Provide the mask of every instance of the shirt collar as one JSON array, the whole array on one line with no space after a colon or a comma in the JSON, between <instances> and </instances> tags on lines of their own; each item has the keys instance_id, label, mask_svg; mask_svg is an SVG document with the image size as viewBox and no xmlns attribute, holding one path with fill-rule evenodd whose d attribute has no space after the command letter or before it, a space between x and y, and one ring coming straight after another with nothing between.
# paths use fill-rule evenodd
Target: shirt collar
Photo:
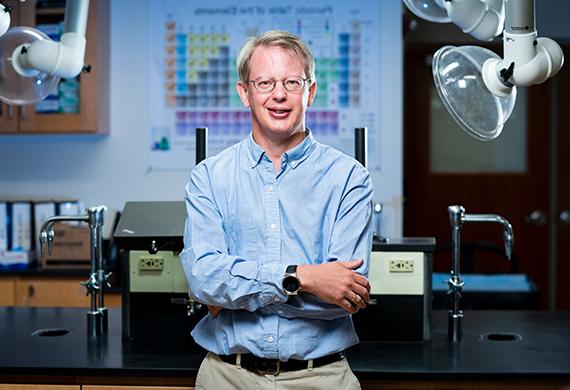
<instances>
[{"instance_id":1,"label":"shirt collar","mask_svg":"<svg viewBox=\"0 0 570 390\"><path fill-rule=\"evenodd\" d=\"M251 168L255 168L259 163L265 152L258 144L256 144L253 138L253 132L250 132L247 143L248 154L249 154L251 164Z\"/></svg>"},{"instance_id":2,"label":"shirt collar","mask_svg":"<svg viewBox=\"0 0 570 390\"><path fill-rule=\"evenodd\" d=\"M306 137L301 143L290 150L284 153L284 156L292 167L294 169L307 158L315 147L316 141L310 129L306 127ZM249 157L250 157L251 167L254 168L259 164L265 152L258 144L256 144L253 138L253 132L251 132L248 138L247 144Z\"/></svg>"},{"instance_id":3,"label":"shirt collar","mask_svg":"<svg viewBox=\"0 0 570 390\"><path fill-rule=\"evenodd\" d=\"M296 146L292 149L284 153L285 158L287 159L292 169L294 169L307 158L315 147L316 142L309 128L306 128L306 136L304 140L300 144Z\"/></svg>"}]
</instances>

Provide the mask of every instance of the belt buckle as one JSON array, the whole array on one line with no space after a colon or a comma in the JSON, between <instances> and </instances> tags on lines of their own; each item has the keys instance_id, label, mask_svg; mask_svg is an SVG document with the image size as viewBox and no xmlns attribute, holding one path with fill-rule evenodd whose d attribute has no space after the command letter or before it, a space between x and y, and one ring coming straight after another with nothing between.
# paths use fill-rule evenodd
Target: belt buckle
<instances>
[{"instance_id":1,"label":"belt buckle","mask_svg":"<svg viewBox=\"0 0 570 390\"><path fill-rule=\"evenodd\" d=\"M280 371L280 365L281 361L278 359L274 360L259 360L255 361L255 366L254 368L256 373L261 374L278 375Z\"/></svg>"}]
</instances>

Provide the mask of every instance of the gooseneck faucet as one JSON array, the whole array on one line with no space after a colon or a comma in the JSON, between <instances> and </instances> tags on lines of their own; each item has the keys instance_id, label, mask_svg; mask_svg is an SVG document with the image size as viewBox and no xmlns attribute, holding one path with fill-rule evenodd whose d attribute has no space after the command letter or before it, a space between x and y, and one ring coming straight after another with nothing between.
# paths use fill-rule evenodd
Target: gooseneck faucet
<instances>
[{"instance_id":1,"label":"gooseneck faucet","mask_svg":"<svg viewBox=\"0 0 570 390\"><path fill-rule=\"evenodd\" d=\"M87 213L83 215L60 215L47 218L43 223L40 232L40 244L42 258L44 255L46 242L48 247L48 251L51 255L53 249L54 233L53 227L56 222L68 222L75 221L88 223L90 231L90 276L86 282L80 283L87 288L87 295L91 295L90 304L90 309L87 313L87 331L89 337L97 337L107 332L108 326L108 314L104 304L104 288L110 286L107 280L111 273L105 274L104 270L102 246L103 241L102 234L106 210L106 206L96 206L86 209Z\"/></svg>"},{"instance_id":2,"label":"gooseneck faucet","mask_svg":"<svg viewBox=\"0 0 570 390\"><path fill-rule=\"evenodd\" d=\"M511 224L504 217L494 214L466 214L464 207L457 205L448 206L448 210L452 232L452 265L451 276L448 281L449 289L448 294L453 294L453 308L449 311L448 326L448 338L454 342L458 342L461 338L462 334L462 324L463 312L460 308L461 294L464 283L461 279L460 272L460 231L463 224L469 222L498 223L502 225L504 229L503 235L506 257L511 261L514 236Z\"/></svg>"}]
</instances>

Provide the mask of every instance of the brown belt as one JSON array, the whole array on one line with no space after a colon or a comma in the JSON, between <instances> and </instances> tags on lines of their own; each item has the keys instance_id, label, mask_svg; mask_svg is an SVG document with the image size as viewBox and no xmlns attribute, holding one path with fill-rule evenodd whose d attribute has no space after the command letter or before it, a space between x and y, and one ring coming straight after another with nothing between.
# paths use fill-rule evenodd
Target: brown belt
<instances>
[{"instance_id":1,"label":"brown belt","mask_svg":"<svg viewBox=\"0 0 570 390\"><path fill-rule=\"evenodd\" d=\"M278 359L269 359L257 357L250 353L241 354L240 365L241 367L253 372L260 374L269 374L276 375L282 371L295 371L309 368L309 364L310 360L299 360L293 359L283 362ZM345 351L342 351L314 359L312 359L312 367L314 368L340 361L346 357ZM230 364L237 365L237 354L230 355L218 355L222 361Z\"/></svg>"}]
</instances>

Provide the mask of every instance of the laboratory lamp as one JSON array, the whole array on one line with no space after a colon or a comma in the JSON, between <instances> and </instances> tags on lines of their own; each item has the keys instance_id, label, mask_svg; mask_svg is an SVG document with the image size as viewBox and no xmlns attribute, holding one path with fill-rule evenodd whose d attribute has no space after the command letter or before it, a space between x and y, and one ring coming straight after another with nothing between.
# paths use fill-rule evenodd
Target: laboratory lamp
<instances>
[{"instance_id":1,"label":"laboratory lamp","mask_svg":"<svg viewBox=\"0 0 570 390\"><path fill-rule=\"evenodd\" d=\"M41 31L31 27L15 27L7 30L0 38L0 99L9 104L30 104L43 99L49 95L57 85L61 77L65 79L75 77L83 70L86 41L85 35L87 23L89 0L67 0L65 10L64 31L59 42L55 42ZM2 27L9 24L9 13L6 6L0 6L0 33Z\"/></svg>"},{"instance_id":2,"label":"laboratory lamp","mask_svg":"<svg viewBox=\"0 0 570 390\"><path fill-rule=\"evenodd\" d=\"M504 9L503 0L403 0L409 10L419 17L426 20L438 23L452 23L461 28L463 32L471 35L479 40L489 41L501 33L504 20Z\"/></svg>"},{"instance_id":3,"label":"laboratory lamp","mask_svg":"<svg viewBox=\"0 0 570 390\"><path fill-rule=\"evenodd\" d=\"M504 6L495 1L473 0L443 0L441 5L446 9L451 20L462 20L456 23L465 31L470 33L479 39L487 40L494 28L493 23L501 20L501 13L504 8L504 25L500 24L503 34L503 45L504 59L487 49L476 46L444 46L436 52L433 59L432 68L435 86L447 110L458 124L469 134L478 139L486 141L494 139L499 136L515 105L517 85L524 87L542 83L556 74L563 65L564 59L562 50L556 42L548 38L538 38L535 26L535 13L534 0L505 0ZM476 3L484 6L479 14L480 22L470 25L465 17L457 19L457 15L463 15L462 3L468 3L474 8ZM479 31L476 35L472 31Z\"/></svg>"},{"instance_id":4,"label":"laboratory lamp","mask_svg":"<svg viewBox=\"0 0 570 390\"><path fill-rule=\"evenodd\" d=\"M9 28L11 19L10 14L12 9L9 5L5 5L1 3L0 4L0 36L4 35Z\"/></svg>"}]
</instances>

